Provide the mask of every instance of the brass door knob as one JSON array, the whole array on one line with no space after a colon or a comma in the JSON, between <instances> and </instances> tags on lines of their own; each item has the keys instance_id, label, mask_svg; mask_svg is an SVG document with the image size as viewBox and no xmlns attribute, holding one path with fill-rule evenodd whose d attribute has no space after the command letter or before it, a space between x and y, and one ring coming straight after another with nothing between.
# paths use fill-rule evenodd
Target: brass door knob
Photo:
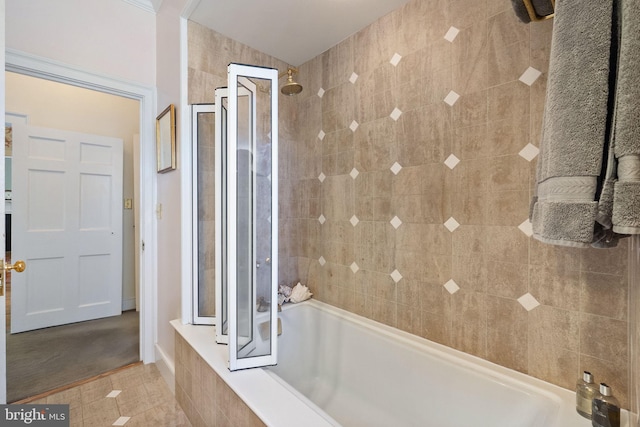
<instances>
[{"instance_id":1,"label":"brass door knob","mask_svg":"<svg viewBox=\"0 0 640 427\"><path fill-rule=\"evenodd\" d=\"M5 264L4 267L5 271L15 270L15 271L19 273L25 271L26 267L26 263L24 261L20 260L16 261L13 265L11 264Z\"/></svg>"}]
</instances>

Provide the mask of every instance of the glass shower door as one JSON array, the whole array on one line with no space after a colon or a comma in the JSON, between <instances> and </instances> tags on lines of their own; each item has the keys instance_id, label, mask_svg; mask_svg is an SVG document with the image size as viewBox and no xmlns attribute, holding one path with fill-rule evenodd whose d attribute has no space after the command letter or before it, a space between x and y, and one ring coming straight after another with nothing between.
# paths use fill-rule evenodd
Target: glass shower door
<instances>
[{"instance_id":1,"label":"glass shower door","mask_svg":"<svg viewBox=\"0 0 640 427\"><path fill-rule=\"evenodd\" d=\"M227 222L226 257L226 274L228 286L228 320L229 368L233 370L276 364L277 358L277 180L277 84L278 72L274 69L235 64L229 64L229 72L226 168L226 218Z\"/></svg>"}]
</instances>

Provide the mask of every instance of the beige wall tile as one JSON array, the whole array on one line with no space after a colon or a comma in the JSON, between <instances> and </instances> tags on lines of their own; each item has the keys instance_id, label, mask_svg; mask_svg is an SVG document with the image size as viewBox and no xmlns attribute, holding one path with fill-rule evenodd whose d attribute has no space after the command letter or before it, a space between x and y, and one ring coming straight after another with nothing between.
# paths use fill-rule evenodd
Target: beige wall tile
<instances>
[{"instance_id":1,"label":"beige wall tile","mask_svg":"<svg viewBox=\"0 0 640 427\"><path fill-rule=\"evenodd\" d=\"M578 307L578 303L580 299L580 278L579 271L573 270L559 266L557 267L529 266L529 275L530 279L529 292L542 304L548 305L569 310L574 310Z\"/></svg>"},{"instance_id":2,"label":"beige wall tile","mask_svg":"<svg viewBox=\"0 0 640 427\"><path fill-rule=\"evenodd\" d=\"M594 273L586 272L582 271L580 276L581 286L580 309L582 312L604 316L619 320L626 320L628 311L628 283L627 276L622 276Z\"/></svg>"},{"instance_id":3,"label":"beige wall tile","mask_svg":"<svg viewBox=\"0 0 640 427\"><path fill-rule=\"evenodd\" d=\"M462 289L479 292L486 292L490 275L489 266L483 255L473 253L471 254L457 254L453 256L452 267L452 278Z\"/></svg>"},{"instance_id":4,"label":"beige wall tile","mask_svg":"<svg viewBox=\"0 0 640 427\"><path fill-rule=\"evenodd\" d=\"M528 349L527 322L527 312L516 300L487 296L487 359L494 362L512 369L527 373L528 369L527 359Z\"/></svg>"},{"instance_id":5,"label":"beige wall tile","mask_svg":"<svg viewBox=\"0 0 640 427\"><path fill-rule=\"evenodd\" d=\"M472 0L452 0L449 2L450 14L451 14L449 18L452 25L458 28L465 28L471 26L477 22L486 20L486 15L487 11L485 3Z\"/></svg>"},{"instance_id":6,"label":"beige wall tile","mask_svg":"<svg viewBox=\"0 0 640 427\"><path fill-rule=\"evenodd\" d=\"M575 385L576 381L579 376L579 353L544 343L538 344L532 344L529 348L529 374L543 380L571 390L575 389Z\"/></svg>"},{"instance_id":7,"label":"beige wall tile","mask_svg":"<svg viewBox=\"0 0 640 427\"><path fill-rule=\"evenodd\" d=\"M529 94L530 88L518 81L512 82L489 88L488 93L488 119L490 122L500 120L510 119L512 120L529 114L530 109L529 100Z\"/></svg>"},{"instance_id":8,"label":"beige wall tile","mask_svg":"<svg viewBox=\"0 0 640 427\"><path fill-rule=\"evenodd\" d=\"M451 296L452 306L452 330L451 345L456 348L471 354L486 358L487 344L487 319L486 296L484 293L474 292L468 292L464 290L460 290Z\"/></svg>"},{"instance_id":9,"label":"beige wall tile","mask_svg":"<svg viewBox=\"0 0 640 427\"><path fill-rule=\"evenodd\" d=\"M488 65L488 86L495 86L517 80L529 66L530 60L529 56L530 52L528 40L516 42L511 44L504 44L504 41L492 37L489 42Z\"/></svg>"},{"instance_id":10,"label":"beige wall tile","mask_svg":"<svg viewBox=\"0 0 640 427\"><path fill-rule=\"evenodd\" d=\"M486 290L488 294L507 298L516 299L527 293L528 281L528 271L522 264L510 263L498 261L489 261L487 265L488 276Z\"/></svg>"},{"instance_id":11,"label":"beige wall tile","mask_svg":"<svg viewBox=\"0 0 640 427\"><path fill-rule=\"evenodd\" d=\"M397 327L400 329L415 335L420 335L422 330L422 318L420 309L412 305L406 305L398 303L397 306Z\"/></svg>"},{"instance_id":12,"label":"beige wall tile","mask_svg":"<svg viewBox=\"0 0 640 427\"><path fill-rule=\"evenodd\" d=\"M589 369L614 386L614 392L627 402L628 391L626 361L627 242L613 250L586 250L546 245L528 237L517 228L528 217L529 201L535 181L536 160L528 162L517 154L528 142L538 147L541 134L553 21L525 24L518 20L508 0L413 0L301 66L297 79L305 86L301 95L280 100L280 274L283 281L307 283L318 299L573 390L580 369ZM191 22L189 26L189 102L210 102L214 87L224 85L228 61L287 67L276 60ZM188 389L195 358L184 350L184 369L175 373ZM544 73L530 87L517 80L529 65ZM515 299L529 291L542 305L528 313ZM452 107L442 101L452 89L462 96ZM451 296L442 285L452 278L461 289ZM452 25L461 30L452 43L442 38ZM442 225L451 216L461 224L453 233ZM452 152L460 161L451 171L443 162ZM221 424L232 424L230 414L215 410ZM397 284L388 276L395 268L404 276ZM396 68L388 62L395 52L403 56ZM396 122L388 116L396 106L403 112ZM403 223L397 230L388 222L396 215ZM403 167L396 176L389 169L396 161ZM359 74L355 85L347 81L352 72ZM355 214L360 221L355 228L348 221ZM354 260L360 268L355 275L349 267ZM349 174L354 166L360 174L354 180ZM354 119L359 125L355 132L348 128ZM323 226L317 220L321 213L328 219ZM322 171L328 177L321 183L317 177ZM322 267L318 261L321 255L328 262Z\"/></svg>"},{"instance_id":13,"label":"beige wall tile","mask_svg":"<svg viewBox=\"0 0 640 427\"><path fill-rule=\"evenodd\" d=\"M586 355L609 361L614 364L619 365L626 365L628 361L628 345L626 337L628 324L627 322L589 314L582 313L580 321L580 352Z\"/></svg>"},{"instance_id":14,"label":"beige wall tile","mask_svg":"<svg viewBox=\"0 0 640 427\"><path fill-rule=\"evenodd\" d=\"M427 339L446 345L450 345L451 323L451 314L449 310L443 315L431 313L427 311L422 311L422 325L421 336Z\"/></svg>"}]
</instances>

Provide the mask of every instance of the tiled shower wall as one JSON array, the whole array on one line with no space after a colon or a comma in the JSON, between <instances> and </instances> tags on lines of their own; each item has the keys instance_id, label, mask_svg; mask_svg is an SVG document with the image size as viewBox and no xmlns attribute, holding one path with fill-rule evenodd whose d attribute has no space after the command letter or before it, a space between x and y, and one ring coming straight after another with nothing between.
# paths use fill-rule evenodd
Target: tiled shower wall
<instances>
[{"instance_id":1,"label":"tiled shower wall","mask_svg":"<svg viewBox=\"0 0 640 427\"><path fill-rule=\"evenodd\" d=\"M580 371L590 369L598 382L607 381L626 406L628 390L627 301L627 242L612 250L562 248L541 244L529 236L528 210L533 184L551 42L552 21L524 24L516 19L509 0L414 0L300 67L299 79L305 89L299 97L299 138L294 149L289 186L281 194L287 236L292 238L289 255L297 258L297 278L308 285L320 300L573 390Z\"/></svg>"},{"instance_id":2,"label":"tiled shower wall","mask_svg":"<svg viewBox=\"0 0 640 427\"><path fill-rule=\"evenodd\" d=\"M615 394L628 406L627 283L627 242L612 250L562 248L542 244L529 237L528 207L535 176L536 153L543 110L552 22L521 24L515 17L508 0L414 0L301 66L296 78L305 88L299 96L280 99L280 275L282 282L308 284L317 299L571 389L582 370L587 369L612 386ZM213 102L213 89L226 85L226 65L232 61L287 69L285 64L191 22L189 26L189 103Z\"/></svg>"}]
</instances>

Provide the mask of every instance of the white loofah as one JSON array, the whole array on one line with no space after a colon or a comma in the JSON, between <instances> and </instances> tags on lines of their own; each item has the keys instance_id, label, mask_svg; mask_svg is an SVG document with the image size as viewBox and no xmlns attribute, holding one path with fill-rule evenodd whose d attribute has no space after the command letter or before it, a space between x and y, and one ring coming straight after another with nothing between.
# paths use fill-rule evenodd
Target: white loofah
<instances>
[{"instance_id":1,"label":"white loofah","mask_svg":"<svg viewBox=\"0 0 640 427\"><path fill-rule=\"evenodd\" d=\"M291 294L288 300L293 303L298 303L308 299L313 295L310 291L308 287L298 283L292 290Z\"/></svg>"}]
</instances>

